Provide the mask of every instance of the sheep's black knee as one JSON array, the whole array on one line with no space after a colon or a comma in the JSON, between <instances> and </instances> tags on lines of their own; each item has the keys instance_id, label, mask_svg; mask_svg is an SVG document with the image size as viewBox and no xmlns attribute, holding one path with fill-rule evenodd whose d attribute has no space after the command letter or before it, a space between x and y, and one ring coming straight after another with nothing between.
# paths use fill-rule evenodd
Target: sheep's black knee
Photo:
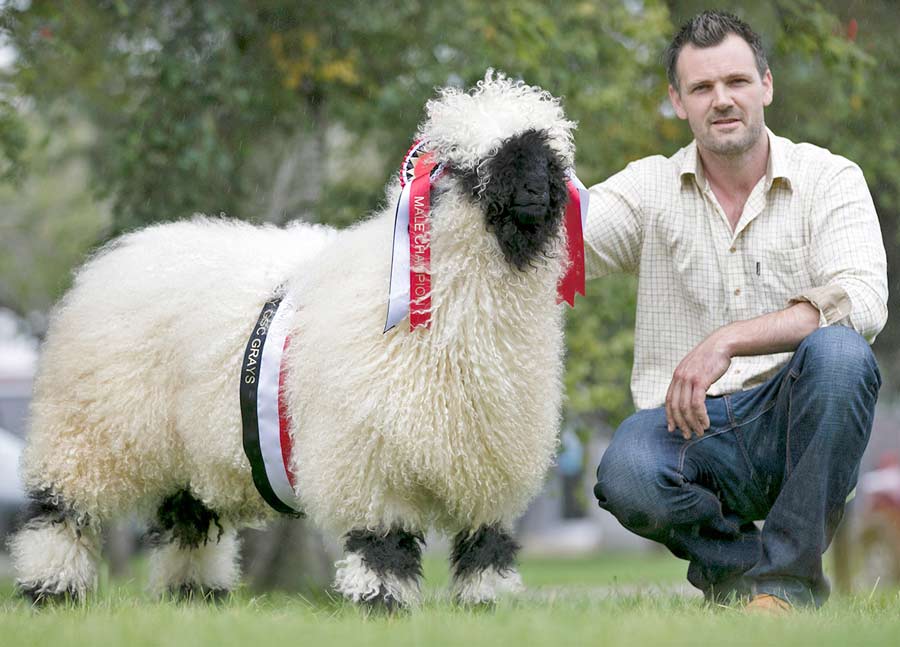
<instances>
[{"instance_id":1,"label":"sheep's black knee","mask_svg":"<svg viewBox=\"0 0 900 647\"><path fill-rule=\"evenodd\" d=\"M214 523L218 529L217 541L224 531L220 523L219 516L216 512L210 509L186 490L180 490L162 501L157 511L157 527L151 530L151 539L155 542L164 541L177 542L180 547L189 549L196 548L208 542L210 538L210 528Z\"/></svg>"},{"instance_id":2,"label":"sheep's black knee","mask_svg":"<svg viewBox=\"0 0 900 647\"><path fill-rule=\"evenodd\" d=\"M64 501L61 496L54 494L50 489L28 492L28 502L19 514L17 526L21 528L30 525L42 523L60 523L68 519L75 520L76 516L74 512Z\"/></svg>"},{"instance_id":3,"label":"sheep's black knee","mask_svg":"<svg viewBox=\"0 0 900 647\"><path fill-rule=\"evenodd\" d=\"M489 526L483 525L474 532L466 530L457 534L454 540L450 559L455 579L464 578L482 571L492 568L502 575L515 569L517 553L520 547L513 537L502 529L498 523Z\"/></svg>"},{"instance_id":4,"label":"sheep's black knee","mask_svg":"<svg viewBox=\"0 0 900 647\"><path fill-rule=\"evenodd\" d=\"M380 577L393 576L401 580L414 580L422 576L421 559L422 546L425 538L420 534L410 533L394 527L387 534L377 534L369 531L355 530L346 534L345 551L359 554L366 565Z\"/></svg>"}]
</instances>

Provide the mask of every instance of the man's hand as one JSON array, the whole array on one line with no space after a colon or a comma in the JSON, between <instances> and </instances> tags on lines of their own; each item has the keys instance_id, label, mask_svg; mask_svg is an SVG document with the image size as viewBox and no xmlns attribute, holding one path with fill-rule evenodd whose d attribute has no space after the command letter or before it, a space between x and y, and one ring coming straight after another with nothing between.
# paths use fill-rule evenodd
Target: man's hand
<instances>
[{"instance_id":1,"label":"man's hand","mask_svg":"<svg viewBox=\"0 0 900 647\"><path fill-rule=\"evenodd\" d=\"M689 353L676 368L666 396L665 407L669 432L679 429L686 440L693 434L701 437L710 424L705 403L706 392L728 369L733 357L758 355L794 351L803 339L819 326L819 310L808 302L798 302L782 310L757 317L753 319L734 322L716 330Z\"/></svg>"},{"instance_id":2,"label":"man's hand","mask_svg":"<svg viewBox=\"0 0 900 647\"><path fill-rule=\"evenodd\" d=\"M707 389L726 372L731 362L731 357L719 334L713 333L690 352L680 363L675 371L666 396L665 405L668 428L669 433L678 428L685 439L689 439L693 433L701 437L710 424L705 402Z\"/></svg>"}]
</instances>

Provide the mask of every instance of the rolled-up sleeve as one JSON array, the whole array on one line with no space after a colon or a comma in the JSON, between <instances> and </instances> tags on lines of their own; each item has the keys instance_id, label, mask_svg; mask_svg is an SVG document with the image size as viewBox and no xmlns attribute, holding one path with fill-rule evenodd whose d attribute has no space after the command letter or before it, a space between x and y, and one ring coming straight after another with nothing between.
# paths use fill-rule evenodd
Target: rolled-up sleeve
<instances>
[{"instance_id":1,"label":"rolled-up sleeve","mask_svg":"<svg viewBox=\"0 0 900 647\"><path fill-rule=\"evenodd\" d=\"M834 171L824 174L820 181L821 200L816 200L810 234L810 264L816 286L800 293L791 299L792 303L807 301L820 310L820 325L842 324L852 327L871 343L886 324L888 292L886 270L886 256L876 211L862 172L858 166L846 160Z\"/></svg>"},{"instance_id":2,"label":"rolled-up sleeve","mask_svg":"<svg viewBox=\"0 0 900 647\"><path fill-rule=\"evenodd\" d=\"M587 278L596 278L619 272L636 272L639 263L642 234L642 221L640 188L641 184L641 172L640 163L632 163L605 181L590 188L590 201L585 230L586 268Z\"/></svg>"}]
</instances>

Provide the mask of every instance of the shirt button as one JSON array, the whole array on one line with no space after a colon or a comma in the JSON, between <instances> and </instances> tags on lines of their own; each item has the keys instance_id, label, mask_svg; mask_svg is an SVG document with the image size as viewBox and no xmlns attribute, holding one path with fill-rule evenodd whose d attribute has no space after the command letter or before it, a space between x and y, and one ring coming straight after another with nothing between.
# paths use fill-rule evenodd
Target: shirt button
<instances>
[{"instance_id":1,"label":"shirt button","mask_svg":"<svg viewBox=\"0 0 900 647\"><path fill-rule=\"evenodd\" d=\"M738 288L736 289L735 289L734 293L736 296L741 294L741 290L742 289Z\"/></svg>"},{"instance_id":2,"label":"shirt button","mask_svg":"<svg viewBox=\"0 0 900 647\"><path fill-rule=\"evenodd\" d=\"M732 246L729 250L730 253L735 253L737 251L736 247Z\"/></svg>"}]
</instances>

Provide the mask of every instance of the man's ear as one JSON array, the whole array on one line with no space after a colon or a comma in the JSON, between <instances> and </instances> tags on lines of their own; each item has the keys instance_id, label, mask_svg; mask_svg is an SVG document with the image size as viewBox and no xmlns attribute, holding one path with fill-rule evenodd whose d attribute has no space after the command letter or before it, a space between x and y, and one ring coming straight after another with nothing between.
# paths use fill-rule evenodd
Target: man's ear
<instances>
[{"instance_id":1,"label":"man's ear","mask_svg":"<svg viewBox=\"0 0 900 647\"><path fill-rule=\"evenodd\" d=\"M765 90L763 105L768 106L772 103L774 90L774 84L772 75L770 70L768 68L762 78L762 83Z\"/></svg>"},{"instance_id":2,"label":"man's ear","mask_svg":"<svg viewBox=\"0 0 900 647\"><path fill-rule=\"evenodd\" d=\"M678 117L683 120L687 119L687 114L683 107L679 93L671 84L668 88L669 97L672 105Z\"/></svg>"}]
</instances>

